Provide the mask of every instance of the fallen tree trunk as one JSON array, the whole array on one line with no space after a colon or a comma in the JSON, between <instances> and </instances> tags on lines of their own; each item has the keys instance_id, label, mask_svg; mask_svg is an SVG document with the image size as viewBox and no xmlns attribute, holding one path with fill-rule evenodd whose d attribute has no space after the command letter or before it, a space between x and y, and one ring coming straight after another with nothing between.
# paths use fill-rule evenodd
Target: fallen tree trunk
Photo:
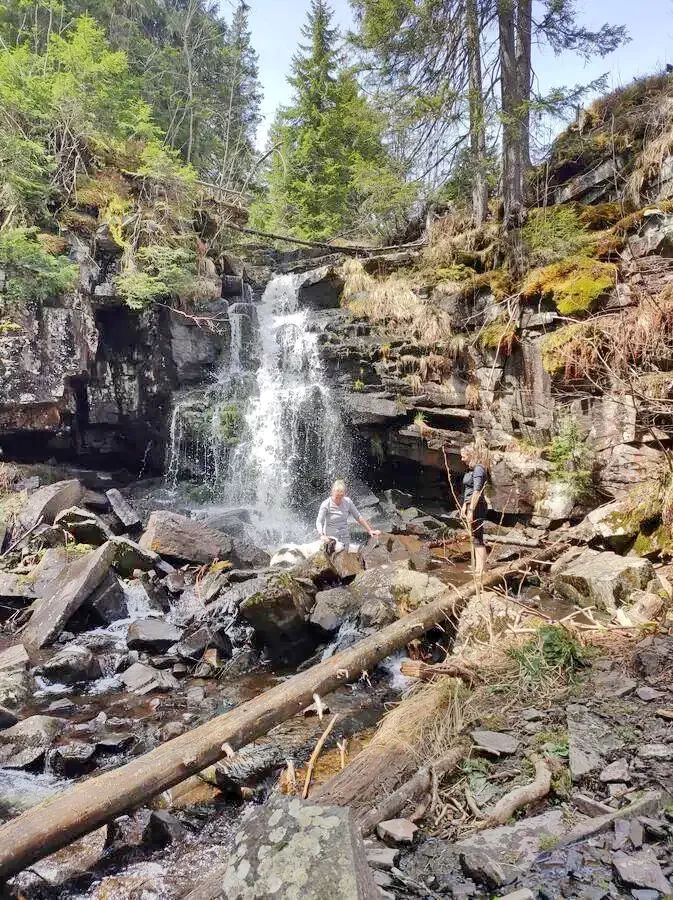
<instances>
[{"instance_id":1,"label":"fallen tree trunk","mask_svg":"<svg viewBox=\"0 0 673 900\"><path fill-rule=\"evenodd\" d=\"M223 757L230 748L237 750L299 712L312 702L314 693L322 695L357 677L434 626L459 613L475 592L474 583L460 588L449 588L442 596L347 649L185 734L175 738L123 766L86 780L32 808L0 827L0 879L7 878L40 859L213 764ZM512 564L495 569L482 580L485 587L492 586L533 561L525 558ZM547 562L562 550L560 544L537 556L537 562Z\"/></svg>"},{"instance_id":2,"label":"fallen tree trunk","mask_svg":"<svg viewBox=\"0 0 673 900\"><path fill-rule=\"evenodd\" d=\"M364 838L372 833L380 822L397 817L407 803L418 798L429 791L431 787L433 771L438 780L451 771L467 756L468 750L463 744L452 749L439 759L430 764L419 769L417 773L378 805L362 816L359 822L360 832Z\"/></svg>"}]
</instances>

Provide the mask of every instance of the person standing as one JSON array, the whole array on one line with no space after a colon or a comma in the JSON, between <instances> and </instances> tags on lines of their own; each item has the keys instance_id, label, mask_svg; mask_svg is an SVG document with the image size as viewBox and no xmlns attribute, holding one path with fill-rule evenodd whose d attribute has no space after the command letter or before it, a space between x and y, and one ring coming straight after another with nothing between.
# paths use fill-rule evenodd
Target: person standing
<instances>
[{"instance_id":1,"label":"person standing","mask_svg":"<svg viewBox=\"0 0 673 900\"><path fill-rule=\"evenodd\" d=\"M353 551L350 542L349 518L352 518L360 524L370 536L378 536L380 531L373 529L367 521L360 513L351 499L346 496L346 487L344 481L338 479L332 486L330 496L324 500L320 506L316 522L316 528L323 542L331 539L336 541L335 553L344 549Z\"/></svg>"},{"instance_id":2,"label":"person standing","mask_svg":"<svg viewBox=\"0 0 673 900\"><path fill-rule=\"evenodd\" d=\"M461 514L466 523L470 533L471 543L474 550L474 573L477 577L481 577L485 569L487 558L487 550L484 540L484 528L487 512L487 506L484 494L489 478L489 450L481 440L476 442L461 449L461 459L469 467L463 478L463 488Z\"/></svg>"}]
</instances>

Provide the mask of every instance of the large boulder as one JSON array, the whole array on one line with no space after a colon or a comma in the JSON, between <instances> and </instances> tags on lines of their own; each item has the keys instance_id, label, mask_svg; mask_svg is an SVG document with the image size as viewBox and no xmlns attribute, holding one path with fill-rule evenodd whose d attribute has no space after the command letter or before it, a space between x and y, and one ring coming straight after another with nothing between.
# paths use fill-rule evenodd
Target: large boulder
<instances>
[{"instance_id":1,"label":"large boulder","mask_svg":"<svg viewBox=\"0 0 673 900\"><path fill-rule=\"evenodd\" d=\"M279 797L261 807L253 808L236 835L235 845L222 879L221 896L228 898L278 898L301 897L307 900L324 900L329 897L345 900L376 900L381 896L368 865L362 840L350 809L342 807L320 806L304 802L296 798Z\"/></svg>"},{"instance_id":2,"label":"large boulder","mask_svg":"<svg viewBox=\"0 0 673 900\"><path fill-rule=\"evenodd\" d=\"M243 599L239 607L240 613L260 636L272 656L276 658L290 658L301 654L313 643L307 624L314 600L313 594L309 592L303 584L286 573L269 576L259 590Z\"/></svg>"},{"instance_id":3,"label":"large boulder","mask_svg":"<svg viewBox=\"0 0 673 900\"><path fill-rule=\"evenodd\" d=\"M162 653L182 639L182 631L164 620L159 618L149 617L134 622L129 626L126 639L129 649L144 650L154 653Z\"/></svg>"},{"instance_id":4,"label":"large boulder","mask_svg":"<svg viewBox=\"0 0 673 900\"><path fill-rule=\"evenodd\" d=\"M587 548L566 568L554 576L554 584L559 593L581 606L595 606L612 614L616 613L618 607L624 604L634 591L645 589L654 576L654 570L650 560L634 557L623 557L609 551L601 552Z\"/></svg>"},{"instance_id":5,"label":"large boulder","mask_svg":"<svg viewBox=\"0 0 673 900\"><path fill-rule=\"evenodd\" d=\"M150 571L156 568L162 571L164 567L172 568L162 561L159 554L141 546L131 539L124 537L115 537L111 541L115 548L114 567L122 577L130 577L135 570Z\"/></svg>"},{"instance_id":6,"label":"large boulder","mask_svg":"<svg viewBox=\"0 0 673 900\"><path fill-rule=\"evenodd\" d=\"M43 523L51 525L58 513L67 508L75 505L81 499L84 489L77 479L57 482L40 488L30 495L18 518L20 525L25 529L31 528L41 519Z\"/></svg>"},{"instance_id":7,"label":"large boulder","mask_svg":"<svg viewBox=\"0 0 673 900\"><path fill-rule=\"evenodd\" d=\"M358 602L360 624L364 627L380 628L390 624L409 612L435 599L446 590L446 586L438 579L423 572L415 571L401 564L395 567L388 565L366 570L358 575L350 585L348 589Z\"/></svg>"},{"instance_id":8,"label":"large boulder","mask_svg":"<svg viewBox=\"0 0 673 900\"><path fill-rule=\"evenodd\" d=\"M237 568L249 568L267 566L270 558L265 552L244 541L235 540L230 536L188 517L167 511L156 511L151 514L147 527L139 542L140 547L177 561L208 564L217 559L230 561Z\"/></svg>"},{"instance_id":9,"label":"large boulder","mask_svg":"<svg viewBox=\"0 0 673 900\"><path fill-rule=\"evenodd\" d=\"M56 682L68 684L73 684L100 677L101 673L99 664L89 649L83 646L72 645L63 648L47 661L37 668L37 672L52 682Z\"/></svg>"},{"instance_id":10,"label":"large boulder","mask_svg":"<svg viewBox=\"0 0 673 900\"><path fill-rule=\"evenodd\" d=\"M33 765L40 761L57 736L62 730L66 723L64 719L42 715L36 715L28 718L11 727L0 732L0 766L7 768L25 768Z\"/></svg>"},{"instance_id":11,"label":"large boulder","mask_svg":"<svg viewBox=\"0 0 673 900\"><path fill-rule=\"evenodd\" d=\"M115 556L115 547L110 540L100 547L70 564L59 577L57 589L52 596L37 601L34 611L23 636L23 642L29 652L38 650L50 643L59 635L68 621L87 600L107 575Z\"/></svg>"},{"instance_id":12,"label":"large boulder","mask_svg":"<svg viewBox=\"0 0 673 900\"><path fill-rule=\"evenodd\" d=\"M336 587L331 589L317 592L316 601L310 616L310 622L328 633L336 631L347 618L359 610L360 600L348 588Z\"/></svg>"},{"instance_id":13,"label":"large boulder","mask_svg":"<svg viewBox=\"0 0 673 900\"><path fill-rule=\"evenodd\" d=\"M616 500L596 508L589 513L576 529L576 534L579 538L588 542L597 542L609 549L619 552L625 550L638 534L641 523L637 516L629 516L622 500Z\"/></svg>"}]
</instances>

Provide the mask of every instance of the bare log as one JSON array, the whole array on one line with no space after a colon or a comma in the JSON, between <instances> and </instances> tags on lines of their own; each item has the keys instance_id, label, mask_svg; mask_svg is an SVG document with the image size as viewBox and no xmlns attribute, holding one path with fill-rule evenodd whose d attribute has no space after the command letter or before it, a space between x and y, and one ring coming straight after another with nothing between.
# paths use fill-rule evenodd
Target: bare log
<instances>
[{"instance_id":1,"label":"bare log","mask_svg":"<svg viewBox=\"0 0 673 900\"><path fill-rule=\"evenodd\" d=\"M547 796L551 788L552 772L544 758L535 754L531 754L530 758L535 767L535 777L532 783L515 788L499 800L490 815L481 824L482 828L504 825L516 811L543 797Z\"/></svg>"},{"instance_id":2,"label":"bare log","mask_svg":"<svg viewBox=\"0 0 673 900\"><path fill-rule=\"evenodd\" d=\"M224 744L237 749L266 733L274 726L297 714L308 705L316 692L322 696L374 667L378 662L449 617L457 616L475 592L474 583L460 588L450 588L438 598L351 647L292 677L236 708L166 743L120 767L84 781L34 807L0 827L0 879L6 878L100 826L213 764L225 755ZM530 561L525 559L493 570L483 579L484 587L494 586ZM548 561L560 553L562 544L537 555L540 562Z\"/></svg>"},{"instance_id":3,"label":"bare log","mask_svg":"<svg viewBox=\"0 0 673 900\"><path fill-rule=\"evenodd\" d=\"M481 681L480 676L467 665L449 656L444 662L432 665L418 660L403 660L400 666L401 675L426 681L438 676L447 676L461 679L470 685Z\"/></svg>"},{"instance_id":4,"label":"bare log","mask_svg":"<svg viewBox=\"0 0 673 900\"><path fill-rule=\"evenodd\" d=\"M431 789L433 771L438 780L454 769L467 756L467 750L465 746L461 745L452 749L446 754L431 764L420 769L414 776L375 807L362 816L360 820L360 830L363 837L372 833L380 822L397 817L407 803L421 796Z\"/></svg>"}]
</instances>

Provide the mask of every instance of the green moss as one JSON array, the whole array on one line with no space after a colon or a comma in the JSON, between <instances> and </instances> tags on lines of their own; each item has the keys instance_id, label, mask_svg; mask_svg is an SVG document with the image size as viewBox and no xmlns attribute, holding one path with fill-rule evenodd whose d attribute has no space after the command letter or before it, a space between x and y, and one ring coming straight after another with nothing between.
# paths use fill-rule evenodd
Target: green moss
<instances>
[{"instance_id":1,"label":"green moss","mask_svg":"<svg viewBox=\"0 0 673 900\"><path fill-rule=\"evenodd\" d=\"M516 324L511 318L507 317L501 316L484 326L480 332L478 339L479 343L483 348L501 352L506 355L510 355L517 340L518 332Z\"/></svg>"},{"instance_id":2,"label":"green moss","mask_svg":"<svg viewBox=\"0 0 673 900\"><path fill-rule=\"evenodd\" d=\"M662 554L669 557L673 556L673 535L669 526L662 524L652 532L640 531L632 548L637 555L645 557L650 556L657 556Z\"/></svg>"},{"instance_id":3,"label":"green moss","mask_svg":"<svg viewBox=\"0 0 673 900\"><path fill-rule=\"evenodd\" d=\"M653 479L640 485L630 491L620 502L619 509L609 515L606 522L612 526L633 534L639 532L644 524L660 519L662 511L662 485L660 481Z\"/></svg>"},{"instance_id":4,"label":"green moss","mask_svg":"<svg viewBox=\"0 0 673 900\"><path fill-rule=\"evenodd\" d=\"M562 315L570 316L590 312L597 304L615 285L617 269L614 264L601 262L585 256L573 256L531 273L523 286L522 293L523 298L530 300L542 298L552 300Z\"/></svg>"},{"instance_id":5,"label":"green moss","mask_svg":"<svg viewBox=\"0 0 673 900\"><path fill-rule=\"evenodd\" d=\"M241 430L243 423L243 417L238 407L234 404L225 404L217 408L215 415L218 431L223 444L226 446L234 446L239 442Z\"/></svg>"},{"instance_id":6,"label":"green moss","mask_svg":"<svg viewBox=\"0 0 673 900\"><path fill-rule=\"evenodd\" d=\"M592 347L591 341L594 337L594 329L590 324L578 323L572 323L549 334L541 343L541 356L544 369L552 377L564 375L568 380L583 375L576 363L581 354L586 355L587 349Z\"/></svg>"},{"instance_id":7,"label":"green moss","mask_svg":"<svg viewBox=\"0 0 673 900\"><path fill-rule=\"evenodd\" d=\"M623 217L623 209L620 203L601 203L603 204L590 205L583 208L579 216L579 222L591 230L601 230L615 225Z\"/></svg>"}]
</instances>

